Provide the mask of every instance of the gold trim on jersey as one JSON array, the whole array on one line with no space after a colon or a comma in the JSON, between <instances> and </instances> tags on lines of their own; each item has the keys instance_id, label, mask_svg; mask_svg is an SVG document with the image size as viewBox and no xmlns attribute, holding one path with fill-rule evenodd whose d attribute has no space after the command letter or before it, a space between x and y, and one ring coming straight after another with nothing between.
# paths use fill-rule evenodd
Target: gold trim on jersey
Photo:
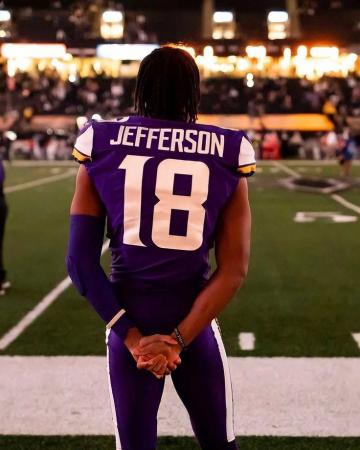
<instances>
[{"instance_id":1,"label":"gold trim on jersey","mask_svg":"<svg viewBox=\"0 0 360 450\"><path fill-rule=\"evenodd\" d=\"M75 148L73 148L72 155L78 162L83 162L91 160L91 158L85 155L80 152Z\"/></svg>"},{"instance_id":2,"label":"gold trim on jersey","mask_svg":"<svg viewBox=\"0 0 360 450\"><path fill-rule=\"evenodd\" d=\"M237 170L239 172L246 175L252 173L256 171L256 164L254 163L248 165L239 167Z\"/></svg>"}]
</instances>

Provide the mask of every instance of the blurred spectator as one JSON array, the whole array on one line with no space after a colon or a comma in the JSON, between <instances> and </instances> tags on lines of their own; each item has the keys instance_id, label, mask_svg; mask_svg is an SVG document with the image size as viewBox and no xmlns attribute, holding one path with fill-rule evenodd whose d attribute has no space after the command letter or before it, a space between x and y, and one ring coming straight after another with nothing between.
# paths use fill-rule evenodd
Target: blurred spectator
<instances>
[{"instance_id":1,"label":"blurred spectator","mask_svg":"<svg viewBox=\"0 0 360 450\"><path fill-rule=\"evenodd\" d=\"M276 132L269 132L267 133L266 133L263 139L261 147L261 155L262 159L274 159L272 160L280 159L281 153L281 143L278 136Z\"/></svg>"},{"instance_id":2,"label":"blurred spectator","mask_svg":"<svg viewBox=\"0 0 360 450\"><path fill-rule=\"evenodd\" d=\"M341 167L341 175L347 177L350 175L353 161L357 155L358 151L358 144L356 139L352 136L345 140L343 145L338 155L339 163Z\"/></svg>"},{"instance_id":3,"label":"blurred spectator","mask_svg":"<svg viewBox=\"0 0 360 450\"><path fill-rule=\"evenodd\" d=\"M200 113L248 114L251 119L258 118L265 114L316 113L325 113L335 125L338 132L344 128L348 116L360 117L360 78L351 77L347 79L333 78L324 78L315 82L303 79L292 78L270 79L266 78L255 79L251 88L244 79L236 78L207 78L201 82L201 94ZM102 73L93 71L87 78L70 78L71 81L62 79L55 68L31 73L19 72L12 78L7 79L4 66L0 65L0 104L10 100L14 104L22 111L26 108L32 108L35 114L49 113L84 114L93 111L102 114L122 115L131 112L133 91L135 83L134 79L120 79L108 78ZM74 20L80 20L76 12ZM8 81L12 80L10 91Z\"/></svg>"},{"instance_id":4,"label":"blurred spectator","mask_svg":"<svg viewBox=\"0 0 360 450\"><path fill-rule=\"evenodd\" d=\"M335 123L335 132L321 134L292 132L279 134L265 130L250 133L259 157L276 159L296 157L317 159L334 157L343 146L342 132L347 126L347 116L360 117L360 79L353 76L347 79L323 78L315 82L304 79L270 79L266 78L254 79L253 85L242 78L208 78L201 80L201 94L200 113L235 114L248 114L250 118L250 125L266 114L309 113L325 113ZM17 72L13 78L7 77L5 67L0 64L0 107L11 112L0 117L0 146L7 152L19 157L39 159L43 158L54 159L69 158L67 137L44 133L34 134L31 130L31 120L34 115L45 114L73 115L90 117L94 114L99 114L103 118L133 114L133 95L136 79L108 77L97 68L86 78L73 77L69 80L62 78L55 68L32 72ZM13 130L19 135L13 143L1 133L8 130ZM82 20L79 16L80 12L74 11L75 20Z\"/></svg>"}]
</instances>

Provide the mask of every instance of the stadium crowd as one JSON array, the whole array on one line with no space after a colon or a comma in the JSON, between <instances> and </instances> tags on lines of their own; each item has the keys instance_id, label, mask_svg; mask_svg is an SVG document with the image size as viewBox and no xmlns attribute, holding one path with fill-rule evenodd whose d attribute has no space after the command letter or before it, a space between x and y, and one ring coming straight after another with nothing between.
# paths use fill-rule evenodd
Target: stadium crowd
<instances>
[{"instance_id":1,"label":"stadium crowd","mask_svg":"<svg viewBox=\"0 0 360 450\"><path fill-rule=\"evenodd\" d=\"M303 113L325 113L340 126L347 116L360 116L360 79L353 77L343 79L326 77L314 82L305 79L293 78L281 78L277 79L257 78L248 83L248 78L208 78L203 80L201 85L202 95L200 109L201 113L238 113L260 116L264 114ZM117 115L131 112L134 79L119 79L109 78L100 72L86 78L72 78L71 81L62 79L56 69L48 69L34 73L18 72L12 80L6 77L5 68L0 65L0 102L9 101L9 91L13 103L21 109L32 108L36 114L52 113L73 114L89 114L96 112L102 115Z\"/></svg>"},{"instance_id":2,"label":"stadium crowd","mask_svg":"<svg viewBox=\"0 0 360 450\"><path fill-rule=\"evenodd\" d=\"M253 134L259 157L266 158L293 157L308 157L317 159L334 157L337 151L343 146L347 116L360 117L360 78L350 77L346 79L324 78L314 82L303 79L279 79L255 78L249 87L248 79L227 78L207 78L202 81L200 112L210 114L247 114L251 117L260 117L265 114L308 113L324 113L335 123L335 132L325 133L302 134L298 132L286 133L263 132ZM2 137L0 145L9 150L11 145L15 154L19 153L25 157L32 155L37 158L66 158L68 143L74 136L70 133L51 132L47 135L37 134L31 136L24 133L24 122L30 122L33 115L53 114L83 116L90 117L94 114L98 114L102 117L114 117L133 113L133 95L135 80L130 78L118 79L107 77L103 74L95 73L90 77L73 79L72 81L62 79L56 69L48 69L35 73L19 72L12 78L7 77L4 67L0 67L0 110L14 110L13 128L23 136L22 142L8 143L6 138Z\"/></svg>"}]
</instances>

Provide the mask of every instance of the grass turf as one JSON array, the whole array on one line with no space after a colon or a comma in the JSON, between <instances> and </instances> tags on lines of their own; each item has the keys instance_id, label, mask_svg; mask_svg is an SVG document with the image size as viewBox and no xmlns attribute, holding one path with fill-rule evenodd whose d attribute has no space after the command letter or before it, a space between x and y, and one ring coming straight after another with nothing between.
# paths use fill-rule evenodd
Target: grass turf
<instances>
[{"instance_id":1,"label":"grass turf","mask_svg":"<svg viewBox=\"0 0 360 450\"><path fill-rule=\"evenodd\" d=\"M351 337L351 331L359 331L360 306L354 293L360 291L360 280L357 274L357 260L360 248L358 239L360 223L340 224L317 222L310 224L297 224L292 220L297 211L338 211L348 214L354 214L326 196L287 191L279 187L276 181L285 174L266 164L260 174L250 180L250 194L253 216L253 239L251 265L248 280L221 318L224 339L229 355L248 356L360 356L360 351ZM14 286L10 293L0 301L0 336L12 326L66 275L63 261L66 249L68 208L75 181L70 178L46 185L8 195L10 210L5 249L10 278ZM81 355L104 354L104 335L102 323L71 287L3 353L31 355ZM0 436L0 450L102 450L115 448L113 437L54 437ZM360 450L360 438L297 438L243 437L238 439L241 450ZM7 171L7 185L13 185L56 174L53 167L10 167ZM198 448L194 440L187 438L160 438L158 450L194 450ZM299 163L290 167L305 175L337 176L337 166L306 166ZM238 333L242 331L250 331L256 334L256 349L252 352L242 352L238 346ZM340 194L345 198L359 205L359 186ZM360 176L360 167L354 167L354 177ZM60 173L69 168L59 167Z\"/></svg>"},{"instance_id":2,"label":"grass turf","mask_svg":"<svg viewBox=\"0 0 360 450\"><path fill-rule=\"evenodd\" d=\"M13 186L47 177L61 174L67 172L70 168L65 166L61 167L57 166L51 167L52 166L32 167L21 167L15 166L11 164L6 164L6 175L5 186Z\"/></svg>"},{"instance_id":3,"label":"grass turf","mask_svg":"<svg viewBox=\"0 0 360 450\"><path fill-rule=\"evenodd\" d=\"M114 449L114 439L111 437L72 437L68 436L56 437L0 436L0 450L110 450ZM236 439L241 450L360 450L360 438L293 438L251 437L244 437ZM170 438L160 438L158 442L157 450L198 450L199 448L194 439L188 438Z\"/></svg>"},{"instance_id":4,"label":"grass turf","mask_svg":"<svg viewBox=\"0 0 360 450\"><path fill-rule=\"evenodd\" d=\"M336 203L328 196L290 191L278 186L277 181L284 174L271 172L272 166L264 166L264 171L250 180L250 195L253 217L253 235L251 263L247 282L221 317L224 340L230 356L360 356L360 351L350 334L359 330L360 306L354 293L360 291L360 281L357 275L357 256L360 250L360 243L356 238L360 231L360 222L344 224L320 222L303 224L295 223L293 219L297 211L339 211L349 215L349 210ZM7 240L7 259L14 289L0 304L0 332L15 322L65 276L64 257L66 245L68 207L73 187L73 179L67 179L34 189L12 194L9 198L11 212ZM7 354L42 355L91 355L104 354L104 336L102 323L71 287L7 349ZM238 345L238 334L242 331L254 332L256 336L256 349L251 352L241 351ZM336 166L315 167L311 167L336 171Z\"/></svg>"}]
</instances>

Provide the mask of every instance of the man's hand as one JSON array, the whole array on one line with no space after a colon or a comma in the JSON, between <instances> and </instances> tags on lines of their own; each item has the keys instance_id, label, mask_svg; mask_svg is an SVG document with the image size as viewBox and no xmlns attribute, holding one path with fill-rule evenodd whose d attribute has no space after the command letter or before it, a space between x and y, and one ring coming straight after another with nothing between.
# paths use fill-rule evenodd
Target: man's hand
<instances>
[{"instance_id":1,"label":"man's hand","mask_svg":"<svg viewBox=\"0 0 360 450\"><path fill-rule=\"evenodd\" d=\"M155 335L144 337L140 339L139 344L134 350L134 355L138 358L137 367L140 369L152 370L153 366L153 359L148 360L151 357L163 355L166 359L167 363L163 374L167 374L176 369L181 362L180 355L181 349L176 340L170 336L166 335L155 334Z\"/></svg>"},{"instance_id":2,"label":"man's hand","mask_svg":"<svg viewBox=\"0 0 360 450\"><path fill-rule=\"evenodd\" d=\"M170 373L167 367L167 360L165 356L161 354L157 355L150 354L143 356L137 356L137 369L144 369L150 371L155 377L159 379L163 378L166 374Z\"/></svg>"},{"instance_id":3,"label":"man's hand","mask_svg":"<svg viewBox=\"0 0 360 450\"><path fill-rule=\"evenodd\" d=\"M138 329L134 328L130 328L124 342L135 360L138 368L148 370L155 376L160 379L173 370L182 362L179 357L180 349L176 340L169 336L156 334L151 336L145 337L142 336Z\"/></svg>"}]
</instances>

